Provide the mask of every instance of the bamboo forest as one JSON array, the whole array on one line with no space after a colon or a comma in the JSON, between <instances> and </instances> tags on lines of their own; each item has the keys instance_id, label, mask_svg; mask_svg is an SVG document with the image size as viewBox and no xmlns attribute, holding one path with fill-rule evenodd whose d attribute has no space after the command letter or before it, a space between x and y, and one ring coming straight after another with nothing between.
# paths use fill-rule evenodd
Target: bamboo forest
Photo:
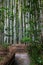
<instances>
[{"instance_id":1,"label":"bamboo forest","mask_svg":"<svg viewBox=\"0 0 43 65\"><path fill-rule=\"evenodd\" d=\"M43 0L0 0L0 65L43 65Z\"/></svg>"}]
</instances>

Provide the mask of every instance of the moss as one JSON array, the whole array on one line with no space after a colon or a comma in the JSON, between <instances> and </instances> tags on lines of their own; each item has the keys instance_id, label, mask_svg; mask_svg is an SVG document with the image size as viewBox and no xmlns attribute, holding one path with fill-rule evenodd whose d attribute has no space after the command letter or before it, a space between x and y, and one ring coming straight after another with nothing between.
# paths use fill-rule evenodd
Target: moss
<instances>
[{"instance_id":1,"label":"moss","mask_svg":"<svg viewBox=\"0 0 43 65\"><path fill-rule=\"evenodd\" d=\"M0 61L3 60L3 57L0 56Z\"/></svg>"}]
</instances>

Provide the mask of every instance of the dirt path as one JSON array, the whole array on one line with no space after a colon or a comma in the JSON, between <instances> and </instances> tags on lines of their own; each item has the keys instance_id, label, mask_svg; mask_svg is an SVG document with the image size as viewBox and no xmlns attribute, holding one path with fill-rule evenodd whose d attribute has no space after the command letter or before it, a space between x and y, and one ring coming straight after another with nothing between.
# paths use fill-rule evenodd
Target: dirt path
<instances>
[{"instance_id":1,"label":"dirt path","mask_svg":"<svg viewBox=\"0 0 43 65\"><path fill-rule=\"evenodd\" d=\"M17 60L18 65L30 65L30 61L29 57L27 53L17 53L15 56L16 61Z\"/></svg>"}]
</instances>

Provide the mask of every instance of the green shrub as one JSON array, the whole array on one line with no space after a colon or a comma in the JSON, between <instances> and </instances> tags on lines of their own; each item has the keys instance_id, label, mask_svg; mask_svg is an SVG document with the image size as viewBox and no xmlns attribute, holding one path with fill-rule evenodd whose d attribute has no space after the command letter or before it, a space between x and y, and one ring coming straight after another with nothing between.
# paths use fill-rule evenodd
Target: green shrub
<instances>
[{"instance_id":1,"label":"green shrub","mask_svg":"<svg viewBox=\"0 0 43 65\"><path fill-rule=\"evenodd\" d=\"M4 43L0 45L3 46L1 47L8 48L9 44L5 43Z\"/></svg>"},{"instance_id":2,"label":"green shrub","mask_svg":"<svg viewBox=\"0 0 43 65\"><path fill-rule=\"evenodd\" d=\"M27 48L28 52L32 58L35 62L35 64L42 65L43 65L43 58L41 57L41 53L39 52L43 49L42 46L43 48L42 44L37 45L33 44L31 45Z\"/></svg>"},{"instance_id":3,"label":"green shrub","mask_svg":"<svg viewBox=\"0 0 43 65\"><path fill-rule=\"evenodd\" d=\"M28 37L24 37L21 39L21 43L29 43L30 42L30 38Z\"/></svg>"}]
</instances>

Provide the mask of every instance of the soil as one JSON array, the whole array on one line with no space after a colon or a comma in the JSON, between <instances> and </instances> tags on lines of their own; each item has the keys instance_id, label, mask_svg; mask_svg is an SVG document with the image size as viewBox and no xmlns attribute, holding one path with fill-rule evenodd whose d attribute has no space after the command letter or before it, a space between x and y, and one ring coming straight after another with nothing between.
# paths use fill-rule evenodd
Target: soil
<instances>
[{"instance_id":1,"label":"soil","mask_svg":"<svg viewBox=\"0 0 43 65\"><path fill-rule=\"evenodd\" d=\"M15 51L15 47L9 46L8 49L4 48L1 46L0 47L0 65L5 65L12 57L14 55L16 50Z\"/></svg>"}]
</instances>

